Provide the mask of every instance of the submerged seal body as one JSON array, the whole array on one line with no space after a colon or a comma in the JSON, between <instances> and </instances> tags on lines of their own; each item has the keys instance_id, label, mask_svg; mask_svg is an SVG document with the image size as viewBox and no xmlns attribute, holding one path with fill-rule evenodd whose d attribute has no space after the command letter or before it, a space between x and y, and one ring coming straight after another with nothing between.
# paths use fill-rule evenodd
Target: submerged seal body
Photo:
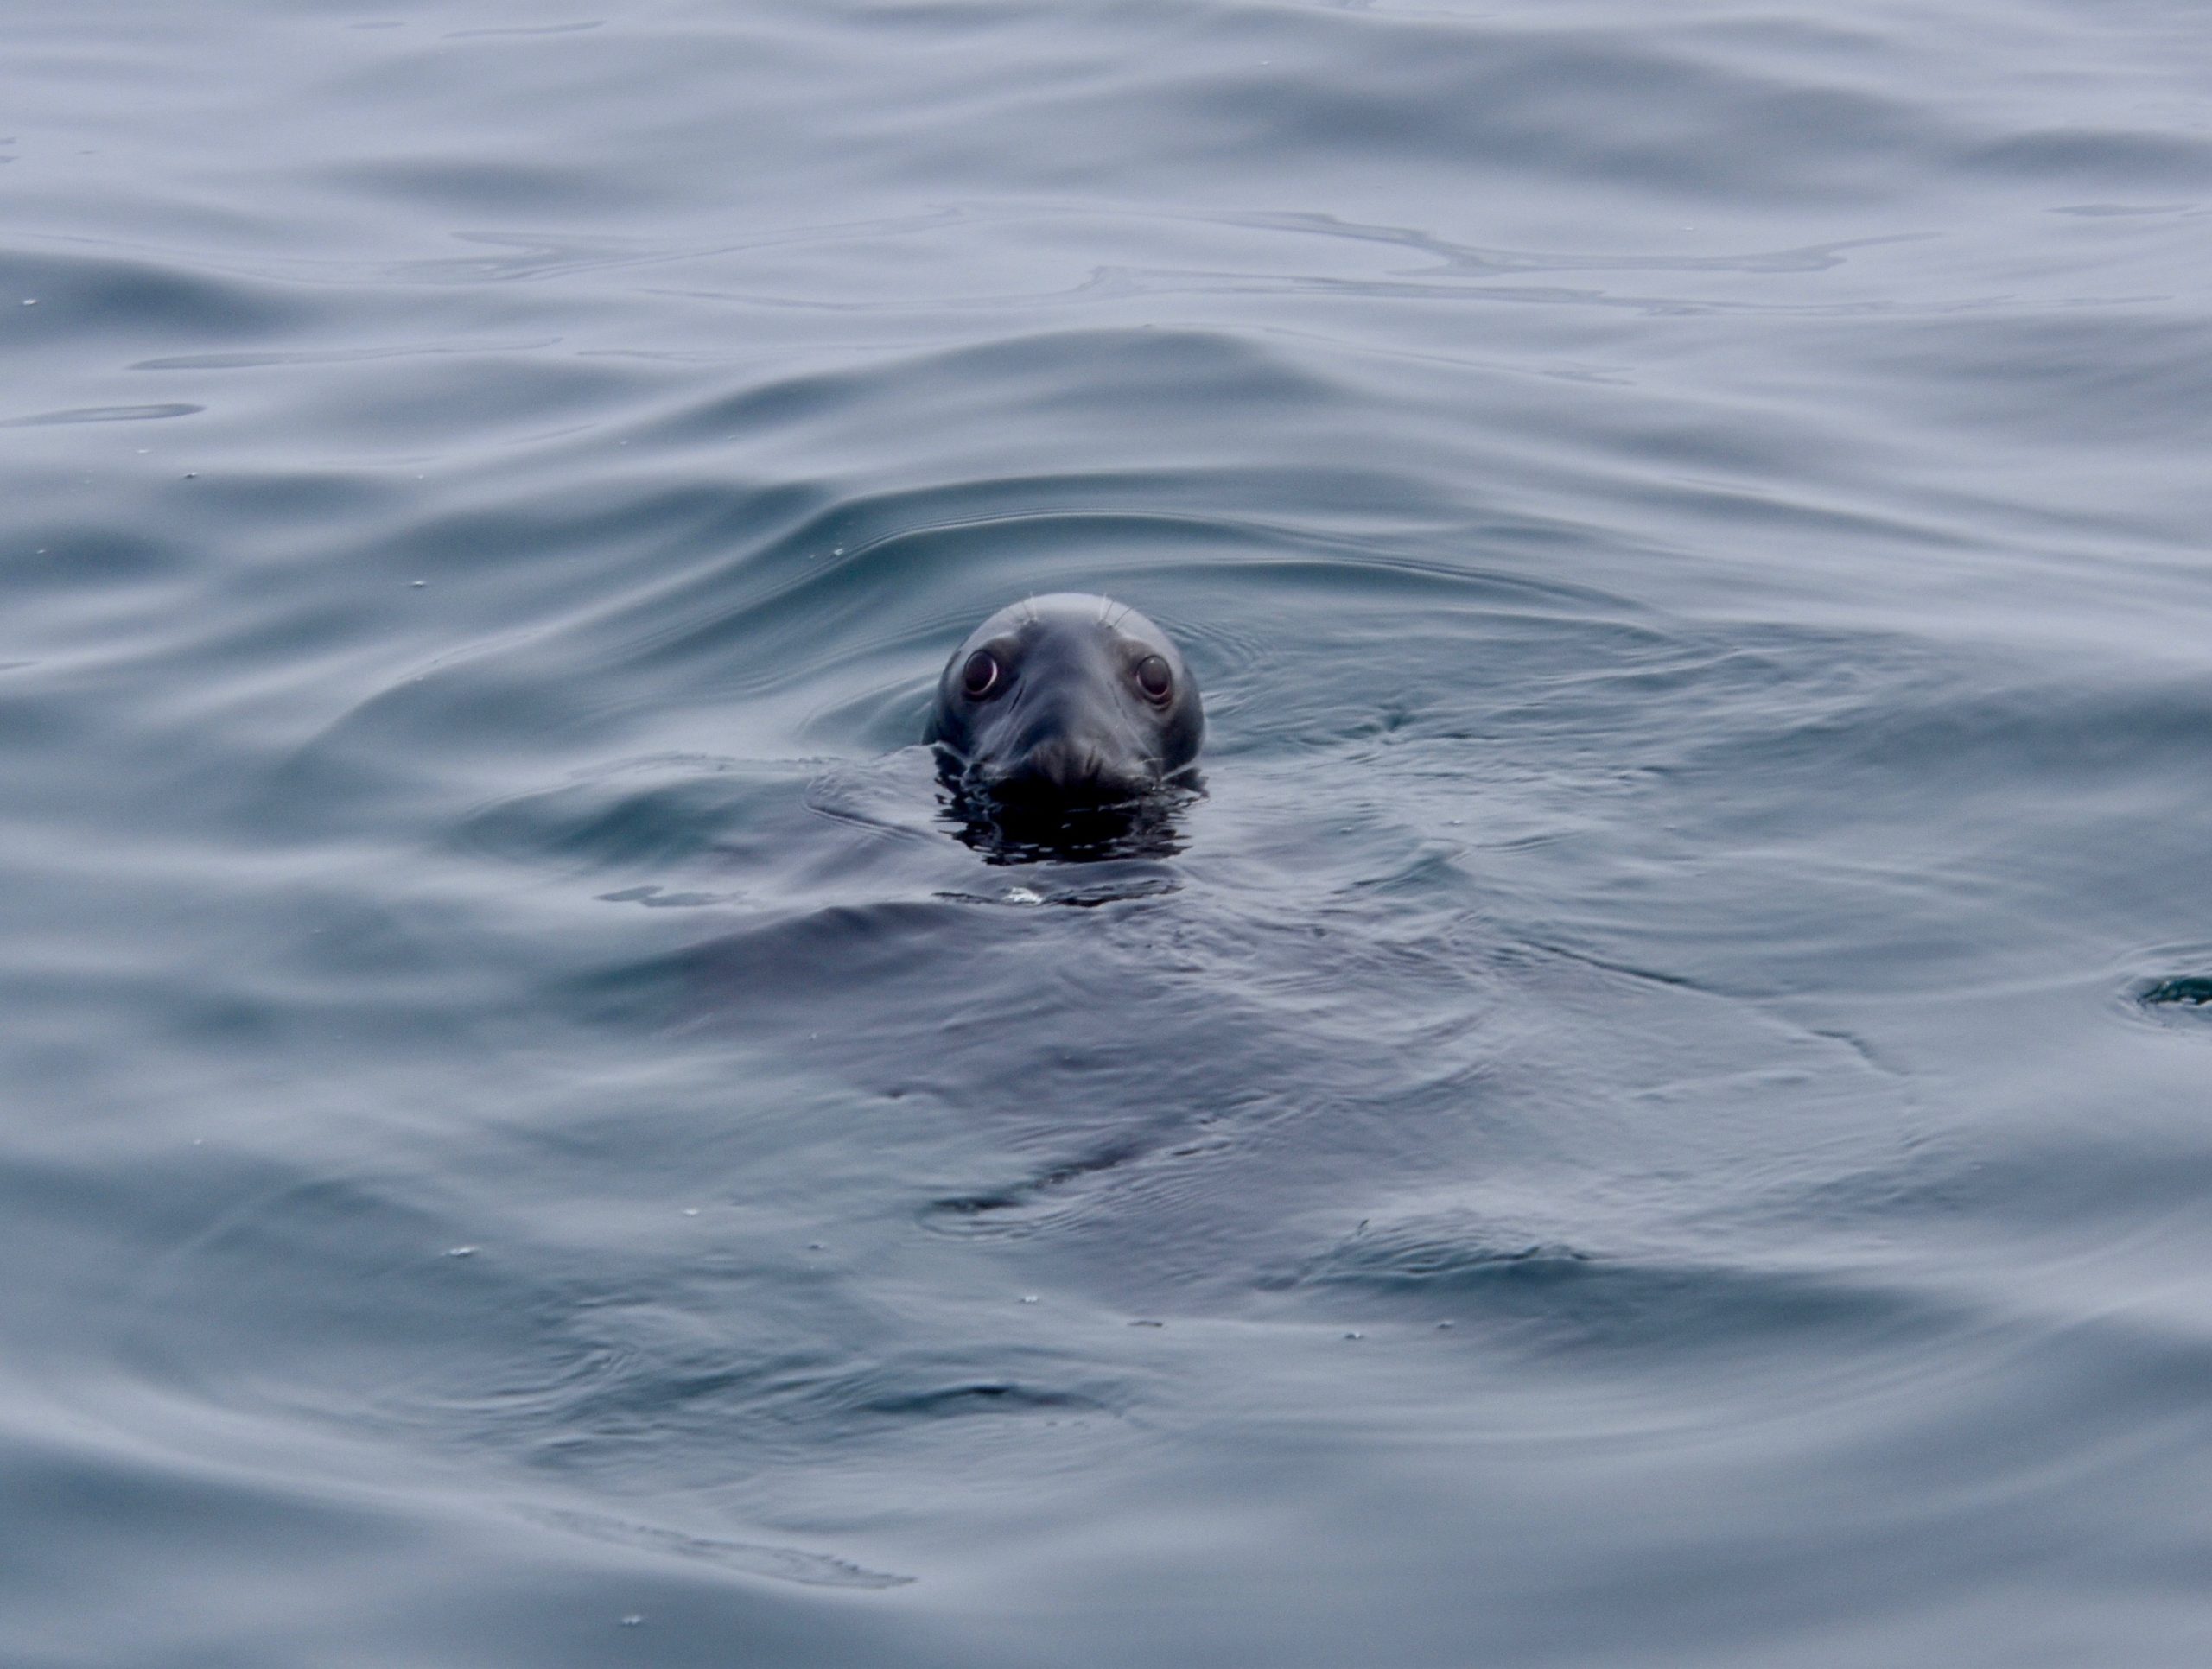
<instances>
[{"instance_id":1,"label":"submerged seal body","mask_svg":"<svg viewBox=\"0 0 2212 1669\"><path fill-rule=\"evenodd\" d=\"M1189 771L1203 739L1204 718L1198 690L1173 643L1142 613L1101 596L1058 593L1012 605L987 619L954 653L941 676L927 736L969 787L1007 802L1071 805L1107 805L1139 799Z\"/></svg>"}]
</instances>

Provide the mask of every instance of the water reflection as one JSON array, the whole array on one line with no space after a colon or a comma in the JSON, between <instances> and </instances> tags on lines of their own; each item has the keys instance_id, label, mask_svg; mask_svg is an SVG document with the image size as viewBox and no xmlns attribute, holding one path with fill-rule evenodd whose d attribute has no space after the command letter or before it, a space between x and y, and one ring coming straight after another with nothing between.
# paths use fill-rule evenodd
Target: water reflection
<instances>
[{"instance_id":1,"label":"water reflection","mask_svg":"<svg viewBox=\"0 0 2212 1669\"><path fill-rule=\"evenodd\" d=\"M1050 862L1094 863L1123 859L1173 857L1187 848L1182 819L1204 793L1203 781L1192 776L1129 801L1100 804L1071 804L1001 796L977 787L949 766L941 768L938 821L990 865L1009 866Z\"/></svg>"}]
</instances>

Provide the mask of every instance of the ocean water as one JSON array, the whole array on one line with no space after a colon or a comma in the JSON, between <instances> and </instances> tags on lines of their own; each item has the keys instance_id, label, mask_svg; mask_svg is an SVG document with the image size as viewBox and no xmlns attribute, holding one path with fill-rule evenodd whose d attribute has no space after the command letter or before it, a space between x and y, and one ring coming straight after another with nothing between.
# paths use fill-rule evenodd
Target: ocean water
<instances>
[{"instance_id":1,"label":"ocean water","mask_svg":"<svg viewBox=\"0 0 2212 1669\"><path fill-rule=\"evenodd\" d=\"M1566 1666L2202 1665L2212 1639L2212 15L2177 0L1839 4L677 0L123 4L16 9L0 67L0 1662L29 1669L284 1666ZM1205 789L1153 855L1007 863L963 840L917 739L944 656L993 607L1058 588L1109 592L1177 635L1208 697Z\"/></svg>"}]
</instances>

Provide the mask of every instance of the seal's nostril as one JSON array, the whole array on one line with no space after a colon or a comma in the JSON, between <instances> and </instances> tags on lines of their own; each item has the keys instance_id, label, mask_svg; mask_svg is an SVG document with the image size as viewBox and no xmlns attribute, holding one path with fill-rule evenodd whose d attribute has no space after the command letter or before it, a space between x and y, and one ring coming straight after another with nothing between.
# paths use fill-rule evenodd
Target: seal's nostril
<instances>
[{"instance_id":1,"label":"seal's nostril","mask_svg":"<svg viewBox=\"0 0 2212 1669\"><path fill-rule=\"evenodd\" d=\"M1049 784L1064 789L1078 787L1094 781L1101 775L1101 754L1096 747L1069 738L1055 737L1040 743L1030 752L1026 769L1017 774L1033 777Z\"/></svg>"},{"instance_id":2,"label":"seal's nostril","mask_svg":"<svg viewBox=\"0 0 2212 1669\"><path fill-rule=\"evenodd\" d=\"M994 791L1017 796L1056 798L1073 802L1103 802L1124 799L1143 791L1157 777L1150 761L1117 747L1080 737L1047 736L1013 756L982 765L982 777Z\"/></svg>"}]
</instances>

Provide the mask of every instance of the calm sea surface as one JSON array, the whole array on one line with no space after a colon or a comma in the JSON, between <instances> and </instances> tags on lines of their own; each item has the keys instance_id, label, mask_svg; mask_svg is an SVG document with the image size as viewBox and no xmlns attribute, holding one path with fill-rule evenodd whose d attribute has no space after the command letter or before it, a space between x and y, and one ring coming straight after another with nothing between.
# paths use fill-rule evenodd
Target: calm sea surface
<instances>
[{"instance_id":1,"label":"calm sea surface","mask_svg":"<svg viewBox=\"0 0 2212 1669\"><path fill-rule=\"evenodd\" d=\"M12 10L0 80L0 1659L11 1669L543 1669L622 1665L1732 1669L2204 1665L2212 1644L2212 15L2193 0L1476 3L803 0L123 3ZM1176 633L1208 695L1207 787L1164 856L1007 865L962 841L916 740L944 656L999 604L1058 588L1109 592Z\"/></svg>"}]
</instances>

